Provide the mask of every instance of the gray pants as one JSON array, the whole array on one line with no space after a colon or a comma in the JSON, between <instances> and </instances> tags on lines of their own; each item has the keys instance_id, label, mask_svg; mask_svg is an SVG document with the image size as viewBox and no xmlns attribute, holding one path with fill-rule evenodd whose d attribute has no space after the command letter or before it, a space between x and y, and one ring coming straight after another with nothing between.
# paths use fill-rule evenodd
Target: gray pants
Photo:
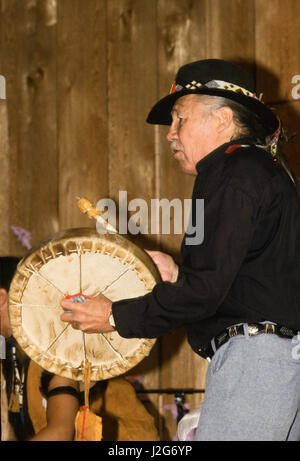
<instances>
[{"instance_id":1,"label":"gray pants","mask_svg":"<svg viewBox=\"0 0 300 461\"><path fill-rule=\"evenodd\" d=\"M295 441L300 440L300 339L299 335L292 340L280 338L272 334L262 334L253 338L247 335L234 336L216 352L208 368L207 375L206 390L199 423L196 433L195 440L202 441L280 441L284 440Z\"/></svg>"}]
</instances>

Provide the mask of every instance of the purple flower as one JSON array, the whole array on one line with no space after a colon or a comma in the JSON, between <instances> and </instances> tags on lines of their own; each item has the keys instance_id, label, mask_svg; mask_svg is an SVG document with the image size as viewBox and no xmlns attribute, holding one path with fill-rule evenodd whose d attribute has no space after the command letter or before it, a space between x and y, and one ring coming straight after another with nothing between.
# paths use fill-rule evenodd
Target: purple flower
<instances>
[{"instance_id":1,"label":"purple flower","mask_svg":"<svg viewBox=\"0 0 300 461\"><path fill-rule=\"evenodd\" d=\"M12 226L11 225L11 229L23 247L29 250L32 248L32 242L31 244L32 238L32 237L31 233L27 230L20 227Z\"/></svg>"}]
</instances>

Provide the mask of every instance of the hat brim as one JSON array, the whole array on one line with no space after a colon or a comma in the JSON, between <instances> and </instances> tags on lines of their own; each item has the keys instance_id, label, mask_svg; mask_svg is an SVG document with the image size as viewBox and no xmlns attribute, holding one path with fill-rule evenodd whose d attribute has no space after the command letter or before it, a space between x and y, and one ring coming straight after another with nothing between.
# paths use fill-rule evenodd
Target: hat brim
<instances>
[{"instance_id":1,"label":"hat brim","mask_svg":"<svg viewBox=\"0 0 300 461\"><path fill-rule=\"evenodd\" d=\"M189 90L185 89L168 95L157 102L153 107L149 113L146 122L152 124L167 125L171 125L172 121L171 111L176 100L188 94L198 94L216 96L227 98L239 103L247 108L258 116L268 131L271 136L278 128L279 124L278 117L263 103L257 99L245 95L241 93L214 88L203 87L195 90Z\"/></svg>"}]
</instances>

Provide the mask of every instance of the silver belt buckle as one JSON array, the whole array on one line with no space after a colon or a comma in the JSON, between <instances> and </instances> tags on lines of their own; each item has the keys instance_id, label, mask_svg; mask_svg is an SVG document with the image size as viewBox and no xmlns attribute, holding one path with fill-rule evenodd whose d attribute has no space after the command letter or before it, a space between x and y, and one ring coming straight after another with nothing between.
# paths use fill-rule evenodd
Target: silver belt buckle
<instances>
[{"instance_id":1,"label":"silver belt buckle","mask_svg":"<svg viewBox=\"0 0 300 461\"><path fill-rule=\"evenodd\" d=\"M273 324L265 324L265 333L268 334L274 334L275 332L275 325Z\"/></svg>"},{"instance_id":2,"label":"silver belt buckle","mask_svg":"<svg viewBox=\"0 0 300 461\"><path fill-rule=\"evenodd\" d=\"M256 336L259 332L259 330L257 326L252 324L253 325L249 324L248 325L248 334L251 336Z\"/></svg>"},{"instance_id":3,"label":"silver belt buckle","mask_svg":"<svg viewBox=\"0 0 300 461\"><path fill-rule=\"evenodd\" d=\"M238 334L237 327L238 326L233 326L228 329L229 336L230 338L237 335Z\"/></svg>"}]
</instances>

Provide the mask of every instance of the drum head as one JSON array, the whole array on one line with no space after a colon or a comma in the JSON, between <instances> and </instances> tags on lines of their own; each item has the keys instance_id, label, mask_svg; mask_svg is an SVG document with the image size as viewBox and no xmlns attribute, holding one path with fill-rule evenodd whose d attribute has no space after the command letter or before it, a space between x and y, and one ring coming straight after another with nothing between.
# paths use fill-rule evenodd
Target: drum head
<instances>
[{"instance_id":1,"label":"drum head","mask_svg":"<svg viewBox=\"0 0 300 461\"><path fill-rule=\"evenodd\" d=\"M124 373L148 355L156 339L124 339L116 332L100 334L86 334L78 330L74 330L70 324L61 321L60 317L63 312L61 302L65 297L81 293L88 297L94 297L101 292L112 301L133 298L149 293L160 278L152 259L146 253L124 237L117 234L98 234L96 230L90 228L68 229L37 245L20 262L11 284L9 295L9 312L13 334L25 353L42 367L55 374L77 380L83 380L83 370L85 359L91 363L91 381L107 379Z\"/></svg>"}]
</instances>

